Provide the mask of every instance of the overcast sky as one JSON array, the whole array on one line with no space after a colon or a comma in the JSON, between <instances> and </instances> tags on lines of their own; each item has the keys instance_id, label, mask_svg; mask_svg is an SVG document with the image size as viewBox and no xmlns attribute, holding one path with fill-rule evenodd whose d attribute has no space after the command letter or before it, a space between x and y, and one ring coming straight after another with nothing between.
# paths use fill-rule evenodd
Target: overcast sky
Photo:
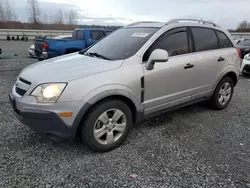
<instances>
[{"instance_id":1,"label":"overcast sky","mask_svg":"<svg viewBox=\"0 0 250 188\"><path fill-rule=\"evenodd\" d=\"M213 21L228 29L235 29L240 21L245 19L250 21L250 15L249 10L250 0L39 0L42 13L43 12L54 13L59 9L65 10L72 9L78 11L81 15L79 22L79 24L90 24L113 25L123 25L134 21L145 20L167 21L173 18L180 18L184 17L201 19ZM28 20L27 5L27 0L11 0L15 11L19 19L26 21Z\"/></svg>"}]
</instances>

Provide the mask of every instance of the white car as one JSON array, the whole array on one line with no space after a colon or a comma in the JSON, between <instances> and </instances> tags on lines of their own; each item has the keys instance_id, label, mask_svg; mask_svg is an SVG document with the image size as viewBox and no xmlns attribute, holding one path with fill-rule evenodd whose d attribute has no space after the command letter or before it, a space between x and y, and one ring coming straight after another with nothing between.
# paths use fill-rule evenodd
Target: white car
<instances>
[{"instance_id":1,"label":"white car","mask_svg":"<svg viewBox=\"0 0 250 188\"><path fill-rule=\"evenodd\" d=\"M245 55L241 65L241 70L242 74L246 75L250 75L250 53L249 53Z\"/></svg>"},{"instance_id":2,"label":"white car","mask_svg":"<svg viewBox=\"0 0 250 188\"><path fill-rule=\"evenodd\" d=\"M35 48L34 44L33 44L29 47L28 52L30 56L30 57L34 57L35 58L36 57L35 52ZM57 36L52 39L59 39L57 40L63 39L67 40L72 39L72 35L59 35L61 36Z\"/></svg>"}]
</instances>

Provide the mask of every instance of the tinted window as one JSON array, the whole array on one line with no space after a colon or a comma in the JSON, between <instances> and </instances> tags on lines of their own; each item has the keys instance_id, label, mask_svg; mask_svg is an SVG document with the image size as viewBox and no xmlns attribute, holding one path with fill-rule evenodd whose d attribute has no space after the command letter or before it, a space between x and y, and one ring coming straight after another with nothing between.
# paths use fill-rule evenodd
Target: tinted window
<instances>
[{"instance_id":1,"label":"tinted window","mask_svg":"<svg viewBox=\"0 0 250 188\"><path fill-rule=\"evenodd\" d=\"M84 31L83 30L79 30L77 33L77 35L76 39L79 40L84 40Z\"/></svg>"},{"instance_id":2,"label":"tinted window","mask_svg":"<svg viewBox=\"0 0 250 188\"><path fill-rule=\"evenodd\" d=\"M104 32L100 31L90 31L90 38L93 40L99 40L104 37Z\"/></svg>"},{"instance_id":3,"label":"tinted window","mask_svg":"<svg viewBox=\"0 0 250 188\"><path fill-rule=\"evenodd\" d=\"M250 46L250 40L244 40L246 41L242 41L237 44L239 45L246 46Z\"/></svg>"},{"instance_id":4,"label":"tinted window","mask_svg":"<svg viewBox=\"0 0 250 188\"><path fill-rule=\"evenodd\" d=\"M216 31L217 35L219 39L220 46L221 48L225 48L232 47L232 45L230 41L227 36L223 33L219 31Z\"/></svg>"},{"instance_id":5,"label":"tinted window","mask_svg":"<svg viewBox=\"0 0 250 188\"><path fill-rule=\"evenodd\" d=\"M191 29L193 33L194 39L196 50L197 51L204 51L209 50L218 49L218 43L216 35L214 31L215 30L204 28L193 28Z\"/></svg>"},{"instance_id":6,"label":"tinted window","mask_svg":"<svg viewBox=\"0 0 250 188\"><path fill-rule=\"evenodd\" d=\"M108 58L112 60L117 60L126 59L130 57L136 53L142 46L159 28L137 28L130 27L126 28L122 28L115 31L98 42L88 50L86 51L89 53L97 53L107 57Z\"/></svg>"},{"instance_id":7,"label":"tinted window","mask_svg":"<svg viewBox=\"0 0 250 188\"><path fill-rule=\"evenodd\" d=\"M163 49L167 51L168 51L169 56L172 56L184 54L188 53L189 49L188 47L188 43L187 32L183 30L184 31L174 32L171 34L168 32L165 33L158 38L149 49L145 54L143 58L143 61L147 61L151 53L156 49Z\"/></svg>"}]
</instances>

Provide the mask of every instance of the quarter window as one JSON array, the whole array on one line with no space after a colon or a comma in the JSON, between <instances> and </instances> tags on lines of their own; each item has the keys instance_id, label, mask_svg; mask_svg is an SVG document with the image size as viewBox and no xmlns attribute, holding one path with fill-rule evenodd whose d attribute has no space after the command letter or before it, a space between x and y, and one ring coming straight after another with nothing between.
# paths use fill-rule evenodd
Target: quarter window
<instances>
[{"instance_id":1,"label":"quarter window","mask_svg":"<svg viewBox=\"0 0 250 188\"><path fill-rule=\"evenodd\" d=\"M178 30L180 31L172 32L174 31L167 32L160 36L153 44L148 50L145 54L143 58L143 61L147 61L151 53L156 49L162 49L167 51L169 55L169 56L173 56L185 54L189 52L188 41L187 33L186 30Z\"/></svg>"},{"instance_id":2,"label":"quarter window","mask_svg":"<svg viewBox=\"0 0 250 188\"><path fill-rule=\"evenodd\" d=\"M227 36L223 33L219 31L216 31L219 41L220 45L220 48L225 48L232 47L232 45L230 41Z\"/></svg>"},{"instance_id":3,"label":"quarter window","mask_svg":"<svg viewBox=\"0 0 250 188\"><path fill-rule=\"evenodd\" d=\"M209 50L218 49L218 42L217 37L214 30L205 28L191 28L194 37L195 47L197 52L200 51L204 51Z\"/></svg>"}]
</instances>

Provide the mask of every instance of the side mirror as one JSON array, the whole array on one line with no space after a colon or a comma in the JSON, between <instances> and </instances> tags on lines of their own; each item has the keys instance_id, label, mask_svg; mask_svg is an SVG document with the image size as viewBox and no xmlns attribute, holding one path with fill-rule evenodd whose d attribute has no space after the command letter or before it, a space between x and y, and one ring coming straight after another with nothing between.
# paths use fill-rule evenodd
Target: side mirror
<instances>
[{"instance_id":1,"label":"side mirror","mask_svg":"<svg viewBox=\"0 0 250 188\"><path fill-rule=\"evenodd\" d=\"M146 69L148 70L152 70L154 68L154 64L158 62L167 62L169 57L168 52L165 50L159 49L155 49L151 54L149 57L149 58L146 64Z\"/></svg>"}]
</instances>

